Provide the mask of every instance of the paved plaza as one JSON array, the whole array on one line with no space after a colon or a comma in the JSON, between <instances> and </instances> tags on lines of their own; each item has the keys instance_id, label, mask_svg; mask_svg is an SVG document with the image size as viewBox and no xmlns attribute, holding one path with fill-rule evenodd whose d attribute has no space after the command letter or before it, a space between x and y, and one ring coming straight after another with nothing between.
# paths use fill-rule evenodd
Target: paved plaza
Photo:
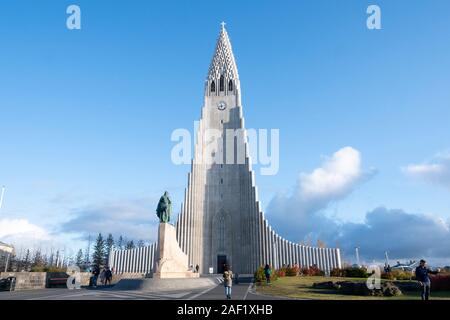
<instances>
[{"instance_id":1,"label":"paved plaza","mask_svg":"<svg viewBox=\"0 0 450 320\"><path fill-rule=\"evenodd\" d=\"M137 290L129 291L116 290L112 287L103 288L100 286L94 289L88 288L83 288L78 290L60 289L47 289L9 292L0 292L0 300L225 300L224 289L218 278L218 284L214 287L206 289L185 291L175 291L158 293L141 291ZM268 300L273 298L255 293L253 284L251 279L241 279L239 284L233 285L232 300Z\"/></svg>"}]
</instances>

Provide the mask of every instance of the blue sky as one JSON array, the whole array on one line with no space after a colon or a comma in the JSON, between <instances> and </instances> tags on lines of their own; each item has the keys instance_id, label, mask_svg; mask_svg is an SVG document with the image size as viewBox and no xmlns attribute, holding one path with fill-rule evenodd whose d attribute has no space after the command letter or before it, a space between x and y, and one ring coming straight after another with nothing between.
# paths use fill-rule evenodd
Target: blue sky
<instances>
[{"instance_id":1,"label":"blue sky","mask_svg":"<svg viewBox=\"0 0 450 320\"><path fill-rule=\"evenodd\" d=\"M276 176L256 176L261 201L267 216L281 234L296 241L319 238L333 246L338 240L319 226L331 225L328 230L345 234L339 241L362 245L361 252L367 259L382 259L384 250L392 250L398 258L425 256L437 257L450 264L450 252L443 247L441 240L450 238L445 232L450 220L450 105L450 51L448 15L450 4L447 0L419 1L237 1L39 1L18 1L0 4L0 183L7 186L3 207L0 212L4 240L20 242L31 231L42 245L76 247L83 246L85 234L101 231L124 232L125 236L154 239L154 209L160 195L166 190L172 194L176 211L180 206L190 166L174 166L170 158L172 130L179 128L191 128L200 115L204 82L221 22L226 21L239 69L246 127L280 129L280 170ZM351 233L352 226L378 231L366 214L383 212L410 221L415 216L423 220L405 231L399 222L398 229L406 243L393 250L388 242L379 251L366 241L370 233ZM337 189L311 201L298 197L316 170L331 165L340 155L354 165L354 175ZM82 30L66 29L66 7L71 4L79 4L82 14ZM382 14L382 30L368 30L366 8L371 4L379 4ZM299 223L298 229L289 228L286 219L301 221L305 218L313 223ZM436 228L443 232L442 238L423 238L422 233L435 233ZM421 239L429 239L433 252L416 244ZM387 233L387 241L403 242ZM348 244L344 251L350 256L352 244ZM378 232L370 242L377 242ZM283 208L285 201L293 205Z\"/></svg>"}]
</instances>

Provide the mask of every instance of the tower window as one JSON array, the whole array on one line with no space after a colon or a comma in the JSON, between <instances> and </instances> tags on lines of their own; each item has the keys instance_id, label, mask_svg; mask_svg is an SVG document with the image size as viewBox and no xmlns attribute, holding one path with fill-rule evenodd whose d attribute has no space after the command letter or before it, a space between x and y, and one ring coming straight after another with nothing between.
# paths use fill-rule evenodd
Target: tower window
<instances>
[{"instance_id":1,"label":"tower window","mask_svg":"<svg viewBox=\"0 0 450 320\"><path fill-rule=\"evenodd\" d=\"M216 90L215 86L215 82L213 81L212 80L211 87L211 92L215 92Z\"/></svg>"},{"instance_id":2,"label":"tower window","mask_svg":"<svg viewBox=\"0 0 450 320\"><path fill-rule=\"evenodd\" d=\"M231 91L233 91L233 81L231 80L229 80L228 86L228 90Z\"/></svg>"},{"instance_id":3,"label":"tower window","mask_svg":"<svg viewBox=\"0 0 450 320\"><path fill-rule=\"evenodd\" d=\"M223 92L224 90L224 79L223 75L221 75L220 79L219 88L220 86L220 91Z\"/></svg>"}]
</instances>

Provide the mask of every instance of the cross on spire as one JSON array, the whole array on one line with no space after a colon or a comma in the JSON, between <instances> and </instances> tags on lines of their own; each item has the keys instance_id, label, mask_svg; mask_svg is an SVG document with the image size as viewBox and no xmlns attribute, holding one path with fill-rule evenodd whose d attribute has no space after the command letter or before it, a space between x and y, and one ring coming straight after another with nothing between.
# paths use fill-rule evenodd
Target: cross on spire
<instances>
[{"instance_id":1,"label":"cross on spire","mask_svg":"<svg viewBox=\"0 0 450 320\"><path fill-rule=\"evenodd\" d=\"M222 30L226 29L225 28L226 23L224 22L221 23Z\"/></svg>"}]
</instances>

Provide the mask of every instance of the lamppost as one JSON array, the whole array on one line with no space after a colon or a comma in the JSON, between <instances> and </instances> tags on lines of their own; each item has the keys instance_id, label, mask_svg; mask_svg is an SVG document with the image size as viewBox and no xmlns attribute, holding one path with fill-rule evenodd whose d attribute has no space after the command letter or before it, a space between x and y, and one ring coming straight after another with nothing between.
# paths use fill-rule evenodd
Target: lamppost
<instances>
[{"instance_id":1,"label":"lamppost","mask_svg":"<svg viewBox=\"0 0 450 320\"><path fill-rule=\"evenodd\" d=\"M356 263L359 269L361 267L360 263L359 252L359 247L355 247L356 261Z\"/></svg>"},{"instance_id":2,"label":"lamppost","mask_svg":"<svg viewBox=\"0 0 450 320\"><path fill-rule=\"evenodd\" d=\"M0 210L1 210L3 202L4 195L5 191L5 186L2 186L2 188L0 194Z\"/></svg>"},{"instance_id":3,"label":"lamppost","mask_svg":"<svg viewBox=\"0 0 450 320\"><path fill-rule=\"evenodd\" d=\"M6 260L6 263L4 272L7 272L8 270L8 266L11 254L12 253L8 253Z\"/></svg>"},{"instance_id":4,"label":"lamppost","mask_svg":"<svg viewBox=\"0 0 450 320\"><path fill-rule=\"evenodd\" d=\"M1 248L0 249L2 249L9 254L6 257L5 272L9 272L8 271L9 260L11 259L11 254L13 253L14 249L14 248L5 244L4 247L2 243L0 243ZM3 198L5 194L5 186L2 186L2 190L0 192L0 210L2 209L3 203Z\"/></svg>"}]
</instances>

